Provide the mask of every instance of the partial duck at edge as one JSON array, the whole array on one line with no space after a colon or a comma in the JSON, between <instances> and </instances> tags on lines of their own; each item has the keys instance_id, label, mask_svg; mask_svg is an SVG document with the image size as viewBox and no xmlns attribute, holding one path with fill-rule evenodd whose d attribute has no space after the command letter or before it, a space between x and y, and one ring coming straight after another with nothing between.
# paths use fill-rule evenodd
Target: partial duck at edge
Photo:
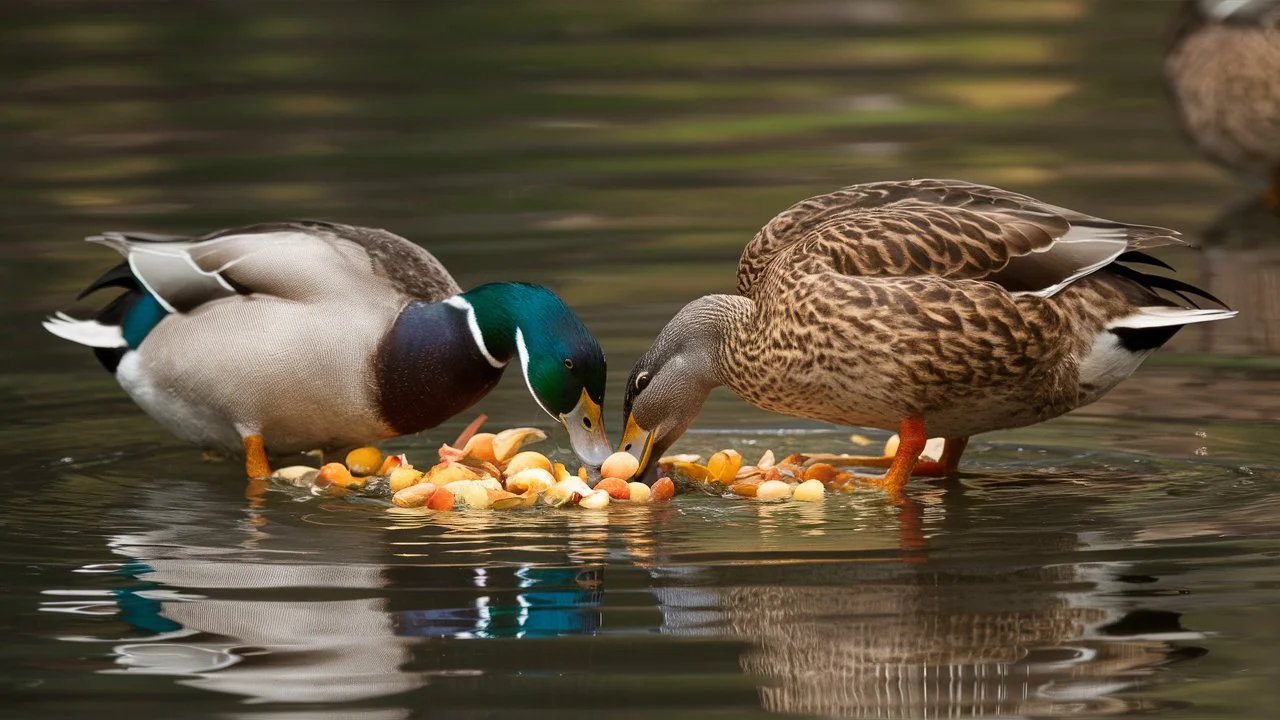
<instances>
[{"instance_id":1,"label":"partial duck at edge","mask_svg":"<svg viewBox=\"0 0 1280 720\"><path fill-rule=\"evenodd\" d=\"M1280 213L1280 0L1186 0L1177 19L1175 36L1164 61L1167 84L1187 135L1203 154L1232 171L1268 182L1264 197L1274 212Z\"/></svg>"}]
</instances>

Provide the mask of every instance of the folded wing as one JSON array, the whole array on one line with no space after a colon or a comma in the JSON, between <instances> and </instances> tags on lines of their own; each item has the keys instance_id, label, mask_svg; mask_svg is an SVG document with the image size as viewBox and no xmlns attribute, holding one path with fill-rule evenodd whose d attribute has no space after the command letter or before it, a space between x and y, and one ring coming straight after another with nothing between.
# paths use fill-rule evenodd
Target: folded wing
<instances>
[{"instance_id":1,"label":"folded wing","mask_svg":"<svg viewBox=\"0 0 1280 720\"><path fill-rule=\"evenodd\" d=\"M893 277L929 276L993 281L1012 292L1050 296L1078 279L1111 264L1124 253L1167 244L1182 244L1174 230L1113 222L1043 203L1030 197L986 186L951 180L920 180L857 185L803 201L773 218L746 247L739 266L738 292L749 296L757 289L761 275L772 267L785 272L788 265L810 270L827 269L849 275Z\"/></svg>"}]
</instances>

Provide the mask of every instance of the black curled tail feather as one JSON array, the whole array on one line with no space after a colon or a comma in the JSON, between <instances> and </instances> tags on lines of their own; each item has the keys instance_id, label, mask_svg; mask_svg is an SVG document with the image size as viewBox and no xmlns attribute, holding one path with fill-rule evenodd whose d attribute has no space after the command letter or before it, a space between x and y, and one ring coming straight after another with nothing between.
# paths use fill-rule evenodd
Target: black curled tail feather
<instances>
[{"instance_id":1,"label":"black curled tail feather","mask_svg":"<svg viewBox=\"0 0 1280 720\"><path fill-rule=\"evenodd\" d=\"M1183 307L1190 313L1194 310L1208 312L1197 299L1206 300L1221 307L1223 312L1229 311L1227 304L1209 292L1188 283L1171 277L1141 271L1121 263L1141 264L1173 270L1167 263L1143 252L1129 251L1119 256L1106 270L1113 274L1131 281L1171 307ZM1138 353L1156 350L1169 341L1183 326L1197 321L1188 316L1186 323L1155 324L1136 327L1117 326L1110 329L1124 348L1132 353ZM1171 294L1187 305L1181 306L1176 302L1160 295L1161 290Z\"/></svg>"},{"instance_id":2,"label":"black curled tail feather","mask_svg":"<svg viewBox=\"0 0 1280 720\"><path fill-rule=\"evenodd\" d=\"M99 290L110 287L118 287L134 291L141 291L141 287L126 260L113 267L89 285L77 296L76 300L81 300Z\"/></svg>"},{"instance_id":3,"label":"black curled tail feather","mask_svg":"<svg viewBox=\"0 0 1280 720\"><path fill-rule=\"evenodd\" d=\"M1143 272L1121 263L1139 263L1172 269L1169 265L1152 256L1140 252L1130 251L1119 256L1115 262L1107 266L1107 270L1121 277L1131 280L1145 288L1154 291L1164 290L1172 293L1194 308L1201 308L1200 304L1187 295L1192 295L1209 301L1223 308L1229 308L1226 303L1207 291L1172 277Z\"/></svg>"},{"instance_id":4,"label":"black curled tail feather","mask_svg":"<svg viewBox=\"0 0 1280 720\"><path fill-rule=\"evenodd\" d=\"M122 326L126 316L143 296L143 290L126 260L110 269L84 289L76 298L80 300L100 290L113 287L122 288L126 291L116 297L95 314L94 319L102 325ZM94 355L103 367L109 372L114 374L123 356L129 351L128 347L120 348L93 348Z\"/></svg>"}]
</instances>

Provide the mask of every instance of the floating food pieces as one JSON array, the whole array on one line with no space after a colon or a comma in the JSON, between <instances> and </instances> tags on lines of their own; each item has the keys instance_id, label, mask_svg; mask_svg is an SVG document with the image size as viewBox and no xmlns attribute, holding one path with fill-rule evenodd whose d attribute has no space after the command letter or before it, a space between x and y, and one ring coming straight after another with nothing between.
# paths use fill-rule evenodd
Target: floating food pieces
<instances>
[{"instance_id":1,"label":"floating food pieces","mask_svg":"<svg viewBox=\"0 0 1280 720\"><path fill-rule=\"evenodd\" d=\"M494 436L492 442L492 460L501 463L505 463L517 453L522 445L531 442L539 442L547 439L545 432L536 428L515 428L502 431Z\"/></svg>"},{"instance_id":2,"label":"floating food pieces","mask_svg":"<svg viewBox=\"0 0 1280 720\"><path fill-rule=\"evenodd\" d=\"M404 454L402 454L388 456L384 459L379 469L375 474L379 476L388 476L398 468L409 464L407 458Z\"/></svg>"},{"instance_id":3,"label":"floating food pieces","mask_svg":"<svg viewBox=\"0 0 1280 720\"><path fill-rule=\"evenodd\" d=\"M313 481L314 486L327 487L332 486L346 490L362 487L366 482L364 478L356 478L344 463L327 463L321 467Z\"/></svg>"},{"instance_id":4,"label":"floating food pieces","mask_svg":"<svg viewBox=\"0 0 1280 720\"><path fill-rule=\"evenodd\" d=\"M450 461L439 464L427 471L424 475L423 481L432 482L439 486L444 486L454 482L480 479L480 475L470 467L454 461Z\"/></svg>"},{"instance_id":5,"label":"floating food pieces","mask_svg":"<svg viewBox=\"0 0 1280 720\"><path fill-rule=\"evenodd\" d=\"M552 469L552 462L542 454L535 451L524 451L516 454L508 462L503 470L504 474L509 477L527 469L540 469L549 473Z\"/></svg>"},{"instance_id":6,"label":"floating food pieces","mask_svg":"<svg viewBox=\"0 0 1280 720\"><path fill-rule=\"evenodd\" d=\"M365 477L377 474L383 464L383 457L381 451L372 447L362 447L350 451L345 458L345 466L353 476Z\"/></svg>"},{"instance_id":7,"label":"floating food pieces","mask_svg":"<svg viewBox=\"0 0 1280 720\"><path fill-rule=\"evenodd\" d=\"M438 463L424 470L415 468L404 454L384 456L376 448L357 448L346 455L346 463L329 463L318 469L296 466L279 469L272 477L283 483L312 488L313 492L389 499L395 506L440 511L459 509L508 510L541 504L553 507L577 506L587 510L601 510L614 503L663 503L675 496L677 480L723 497L747 499L758 502L822 502L829 492L845 492L857 486L858 477L844 467L859 464L882 466L898 448L898 436L889 437L882 457L791 453L779 459L773 450L765 450L752 465L737 450L727 449L711 454L704 466L699 455L685 454L666 456L659 460L660 479L651 486L631 479L639 471L637 459L629 453L613 453L603 463L596 484L584 466L575 471L537 451L524 449L525 445L547 439L545 433L535 428L515 428L496 433L478 432L483 416L479 417L451 444L441 445ZM930 439L920 457L936 461L942 454L944 439ZM856 434L849 439L856 446L872 442Z\"/></svg>"},{"instance_id":8,"label":"floating food pieces","mask_svg":"<svg viewBox=\"0 0 1280 720\"><path fill-rule=\"evenodd\" d=\"M431 496L425 505L428 509L440 511L447 511L452 509L454 504L454 497L451 491L446 488L440 488L431 494Z\"/></svg>"},{"instance_id":9,"label":"floating food pieces","mask_svg":"<svg viewBox=\"0 0 1280 720\"><path fill-rule=\"evenodd\" d=\"M823 500L825 496L825 487L822 481L815 479L810 479L799 484L793 491L791 496L793 500L800 502L819 502Z\"/></svg>"},{"instance_id":10,"label":"floating food pieces","mask_svg":"<svg viewBox=\"0 0 1280 720\"><path fill-rule=\"evenodd\" d=\"M597 484L595 489L606 492L613 500L630 500L631 490L629 485L626 480L615 477L605 477Z\"/></svg>"},{"instance_id":11,"label":"floating food pieces","mask_svg":"<svg viewBox=\"0 0 1280 720\"><path fill-rule=\"evenodd\" d=\"M592 487L586 467L579 467L576 474L541 453L522 449L524 445L546 439L545 433L535 428L515 428L494 434L478 432L483 416L468 426L454 443L441 446L438 463L424 470L415 468L404 454L384 456L375 448L358 448L346 454L346 463L328 463L319 469L303 466L283 468L272 475L280 482L312 489L313 493L339 496L357 493L363 497L388 499L397 507L436 510L474 509L505 510L536 505L540 499L549 506L579 506L588 510L605 508L612 502L661 502L671 499L675 488L667 478L667 486L654 491L641 482L628 482L639 466L633 455L619 452L607 460L601 481Z\"/></svg>"},{"instance_id":12,"label":"floating food pieces","mask_svg":"<svg viewBox=\"0 0 1280 720\"><path fill-rule=\"evenodd\" d=\"M316 468L308 466L289 466L276 470L272 475L273 479L289 484L301 487L310 487L317 476L319 471Z\"/></svg>"},{"instance_id":13,"label":"floating food pieces","mask_svg":"<svg viewBox=\"0 0 1280 720\"><path fill-rule=\"evenodd\" d=\"M434 483L423 482L400 489L392 497L392 502L397 506L405 508L421 507L426 504L438 488Z\"/></svg>"},{"instance_id":14,"label":"floating food pieces","mask_svg":"<svg viewBox=\"0 0 1280 720\"><path fill-rule=\"evenodd\" d=\"M533 495L528 498L522 495L502 490L490 490L488 491L488 507L499 510L525 506L527 500L536 500L536 495Z\"/></svg>"},{"instance_id":15,"label":"floating food pieces","mask_svg":"<svg viewBox=\"0 0 1280 720\"><path fill-rule=\"evenodd\" d=\"M559 482L543 494L544 503L557 507L567 504L576 504L592 490L582 479L575 476Z\"/></svg>"},{"instance_id":16,"label":"floating food pieces","mask_svg":"<svg viewBox=\"0 0 1280 720\"><path fill-rule=\"evenodd\" d=\"M709 479L722 484L730 484L737 475L742 466L742 455L735 450L723 450L712 455L707 464L707 468Z\"/></svg>"},{"instance_id":17,"label":"floating food pieces","mask_svg":"<svg viewBox=\"0 0 1280 720\"><path fill-rule=\"evenodd\" d=\"M406 464L404 464L392 469L388 475L388 488L393 494L422 482L425 474Z\"/></svg>"},{"instance_id":18,"label":"floating food pieces","mask_svg":"<svg viewBox=\"0 0 1280 720\"><path fill-rule=\"evenodd\" d=\"M669 466L671 470L686 478L695 482L706 482L711 478L710 471L707 467L700 465L695 462L679 461L675 461ZM668 467L660 464L660 468Z\"/></svg>"},{"instance_id":19,"label":"floating food pieces","mask_svg":"<svg viewBox=\"0 0 1280 720\"><path fill-rule=\"evenodd\" d=\"M764 502L790 500L801 502L821 502L829 491L848 491L858 486L859 477L839 465L846 462L851 466L857 466L857 461L880 466L898 450L899 438L894 434L885 445L884 458L861 458L844 455L791 453L779 461L772 450L766 450L754 464L746 465L740 453L731 449L722 450L711 455L706 465L699 464L693 455L672 455L659 459L659 471L709 493L731 498L748 498ZM939 460L945 443L944 438L931 438L920 457L925 460ZM852 435L849 440L855 445L868 446L872 441L862 435ZM652 492L659 492L656 484Z\"/></svg>"},{"instance_id":20,"label":"floating food pieces","mask_svg":"<svg viewBox=\"0 0 1280 720\"><path fill-rule=\"evenodd\" d=\"M628 484L630 501L640 503L647 502L651 499L652 492L651 488L647 485L641 482L632 482Z\"/></svg>"},{"instance_id":21,"label":"floating food pieces","mask_svg":"<svg viewBox=\"0 0 1280 720\"><path fill-rule=\"evenodd\" d=\"M602 509L608 506L611 500L611 496L608 492L601 490L591 490L587 494L582 496L578 503L581 508L593 510Z\"/></svg>"},{"instance_id":22,"label":"floating food pieces","mask_svg":"<svg viewBox=\"0 0 1280 720\"><path fill-rule=\"evenodd\" d=\"M556 484L557 480L551 473L540 468L528 468L506 478L505 489L510 492L520 494L532 491L536 493L544 492Z\"/></svg>"},{"instance_id":23,"label":"floating food pieces","mask_svg":"<svg viewBox=\"0 0 1280 720\"><path fill-rule=\"evenodd\" d=\"M789 483L779 480L767 480L757 485L755 495L756 499L763 501L772 501L788 499L792 496L793 488Z\"/></svg>"},{"instance_id":24,"label":"floating food pieces","mask_svg":"<svg viewBox=\"0 0 1280 720\"><path fill-rule=\"evenodd\" d=\"M625 481L630 479L639 470L639 460L630 453L622 452L616 452L606 458L601 466L601 474L603 478L617 478Z\"/></svg>"},{"instance_id":25,"label":"floating food pieces","mask_svg":"<svg viewBox=\"0 0 1280 720\"><path fill-rule=\"evenodd\" d=\"M665 502L671 499L675 493L675 486L673 481L668 477L663 477L656 481L649 491L651 491L649 501L652 502Z\"/></svg>"}]
</instances>

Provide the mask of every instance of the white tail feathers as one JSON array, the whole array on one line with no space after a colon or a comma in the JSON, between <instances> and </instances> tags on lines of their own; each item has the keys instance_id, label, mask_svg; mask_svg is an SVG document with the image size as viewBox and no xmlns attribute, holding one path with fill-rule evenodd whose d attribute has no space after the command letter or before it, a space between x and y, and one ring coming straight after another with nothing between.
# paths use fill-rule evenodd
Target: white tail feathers
<instances>
[{"instance_id":1,"label":"white tail feathers","mask_svg":"<svg viewBox=\"0 0 1280 720\"><path fill-rule=\"evenodd\" d=\"M42 323L43 327L52 334L69 341L90 347L101 348L127 347L121 327L114 325L105 325L95 320L82 320L76 319L62 312L58 312Z\"/></svg>"},{"instance_id":2,"label":"white tail feathers","mask_svg":"<svg viewBox=\"0 0 1280 720\"><path fill-rule=\"evenodd\" d=\"M1128 328L1137 329L1183 325L1228 319L1236 315L1237 311L1225 309L1204 309L1164 306L1141 307L1134 314L1118 318L1108 323L1107 328Z\"/></svg>"}]
</instances>

